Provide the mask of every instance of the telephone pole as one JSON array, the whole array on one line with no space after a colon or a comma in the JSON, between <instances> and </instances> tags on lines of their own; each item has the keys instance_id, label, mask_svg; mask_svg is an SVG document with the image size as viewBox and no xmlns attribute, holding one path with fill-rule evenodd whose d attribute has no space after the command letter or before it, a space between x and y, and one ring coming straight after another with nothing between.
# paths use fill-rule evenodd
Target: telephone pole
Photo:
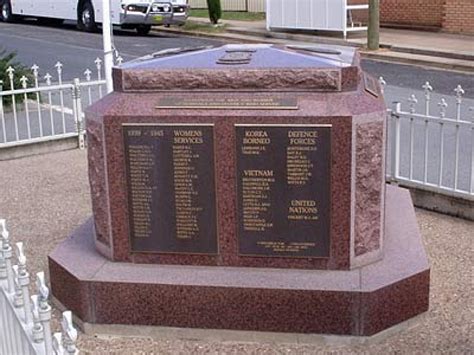
<instances>
[{"instance_id":1,"label":"telephone pole","mask_svg":"<svg viewBox=\"0 0 474 355\"><path fill-rule=\"evenodd\" d=\"M379 50L379 41L380 19L380 0L369 0L369 10L368 33L368 50Z\"/></svg>"}]
</instances>

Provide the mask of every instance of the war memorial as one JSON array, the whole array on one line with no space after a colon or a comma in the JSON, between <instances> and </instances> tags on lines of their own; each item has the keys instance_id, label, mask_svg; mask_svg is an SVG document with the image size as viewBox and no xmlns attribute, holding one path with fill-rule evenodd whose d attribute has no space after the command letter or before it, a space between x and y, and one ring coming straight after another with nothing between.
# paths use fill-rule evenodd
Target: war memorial
<instances>
[{"instance_id":1,"label":"war memorial","mask_svg":"<svg viewBox=\"0 0 474 355\"><path fill-rule=\"evenodd\" d=\"M114 92L89 108L86 114L89 168L93 216L48 256L53 296L85 323L144 325L170 327L370 336L428 310L430 271L408 191L385 184L386 107L377 81L362 72L357 50L337 47L305 47L265 45L229 46L160 53L114 68Z\"/></svg>"}]
</instances>

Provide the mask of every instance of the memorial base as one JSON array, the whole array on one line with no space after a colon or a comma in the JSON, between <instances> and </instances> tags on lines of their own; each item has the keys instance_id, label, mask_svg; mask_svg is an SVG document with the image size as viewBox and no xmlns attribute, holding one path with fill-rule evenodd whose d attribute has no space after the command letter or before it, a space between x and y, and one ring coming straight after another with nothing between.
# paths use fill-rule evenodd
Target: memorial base
<instances>
[{"instance_id":1,"label":"memorial base","mask_svg":"<svg viewBox=\"0 0 474 355\"><path fill-rule=\"evenodd\" d=\"M85 323L147 325L184 328L224 329L297 333L315 333L343 335L370 336L428 310L430 272L409 192L387 185L384 258L380 261L357 269L341 271L157 265L110 262L96 251L94 244L92 220L88 221L57 247L49 257L51 286L54 297Z\"/></svg>"}]
</instances>

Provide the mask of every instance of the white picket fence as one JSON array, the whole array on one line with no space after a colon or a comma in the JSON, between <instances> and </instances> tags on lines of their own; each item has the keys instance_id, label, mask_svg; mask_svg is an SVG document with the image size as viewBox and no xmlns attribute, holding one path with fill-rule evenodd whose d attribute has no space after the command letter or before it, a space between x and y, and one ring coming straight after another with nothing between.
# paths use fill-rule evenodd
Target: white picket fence
<instances>
[{"instance_id":1,"label":"white picket fence","mask_svg":"<svg viewBox=\"0 0 474 355\"><path fill-rule=\"evenodd\" d=\"M387 180L402 185L474 201L474 107L465 107L463 97L466 91L459 85L453 90L454 96L451 113L452 117L447 116L447 110L450 105L446 98L442 97L434 103L432 99L433 88L428 81L422 86L424 98L422 102L413 94L407 98L404 110L402 102L395 102L389 110L388 133L388 153ZM380 82L383 89L386 84L381 77ZM418 109L418 104L422 105L423 109Z\"/></svg>"},{"instance_id":2,"label":"white picket fence","mask_svg":"<svg viewBox=\"0 0 474 355\"><path fill-rule=\"evenodd\" d=\"M32 354L51 355L79 354L75 345L77 338L77 332L72 323L72 315L70 311L63 312L61 324L62 332L52 335L50 322L52 309L48 302L49 294L49 289L46 284L44 272L36 273L36 286L38 294L30 297L30 275L27 269L27 260L24 253L24 246L22 242L17 242L13 251L5 220L0 218L0 355L28 355Z\"/></svg>"},{"instance_id":3,"label":"white picket fence","mask_svg":"<svg viewBox=\"0 0 474 355\"><path fill-rule=\"evenodd\" d=\"M31 69L34 83L28 83L28 79L25 75L20 78L21 88L15 88L15 70L12 66L7 69L8 83L0 82L0 149L16 146L77 137L79 149L84 149L85 130L83 108L91 104L102 97L105 92L105 82L102 71L102 60L98 57L95 62L95 79L92 79L93 72L87 68L84 72L84 79L75 78L70 82L63 82L63 65L60 61L56 63L55 83L53 83L53 75L47 73L41 78L40 69L37 65L33 65Z\"/></svg>"}]
</instances>

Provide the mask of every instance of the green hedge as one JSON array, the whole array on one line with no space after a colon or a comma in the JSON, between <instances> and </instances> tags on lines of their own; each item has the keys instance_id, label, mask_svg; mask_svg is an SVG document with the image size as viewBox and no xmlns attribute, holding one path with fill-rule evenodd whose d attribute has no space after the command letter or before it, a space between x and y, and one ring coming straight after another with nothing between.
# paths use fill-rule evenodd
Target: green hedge
<instances>
[{"instance_id":1,"label":"green hedge","mask_svg":"<svg viewBox=\"0 0 474 355\"><path fill-rule=\"evenodd\" d=\"M22 76L26 76L28 79L28 86L33 86L34 82L34 78L30 69L29 69L15 60L16 56L16 53L7 53L6 50L0 50L0 81L3 81L3 91L11 90L11 83L8 74L7 70L10 66L14 68L14 89L21 89L22 85L20 79ZM7 106L11 105L12 98L11 96L3 97L3 104ZM16 102L19 103L23 102L24 98L23 94L15 95Z\"/></svg>"}]
</instances>

